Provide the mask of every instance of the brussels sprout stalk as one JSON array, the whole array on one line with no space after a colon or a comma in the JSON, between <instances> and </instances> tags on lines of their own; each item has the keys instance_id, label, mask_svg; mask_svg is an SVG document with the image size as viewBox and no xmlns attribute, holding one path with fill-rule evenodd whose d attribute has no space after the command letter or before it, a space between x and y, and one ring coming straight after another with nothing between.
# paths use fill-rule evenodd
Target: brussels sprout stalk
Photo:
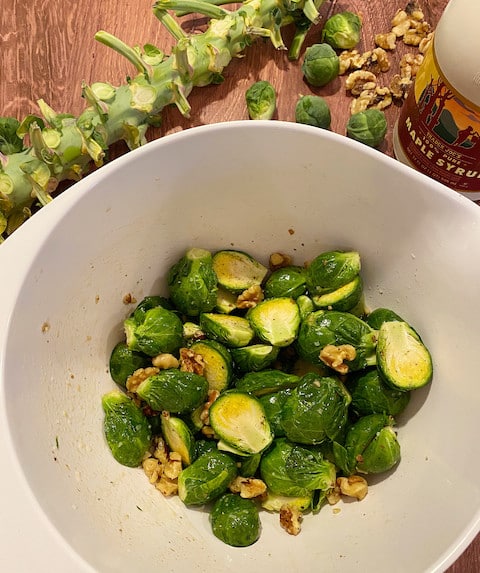
<instances>
[{"instance_id":1,"label":"brussels sprout stalk","mask_svg":"<svg viewBox=\"0 0 480 573\"><path fill-rule=\"evenodd\" d=\"M142 50L125 45L121 40L104 31L99 31L94 38L127 58L137 70L137 75L129 79L127 84L116 87L101 82L82 86L82 94L88 105L78 117L66 113L57 113L43 100L38 101L40 115L29 115L18 124L16 120L9 118L0 122L0 243L31 215L33 206L43 206L52 200L52 195L62 180L77 180L87 173L92 162L99 167L104 162L108 148L117 141L124 140L131 150L146 142L145 133L149 126L158 124L161 110L174 103L185 117L190 114L190 105L187 98L193 88L221 81L224 68L259 36L269 38L277 49L286 49L279 30L303 13L312 22L319 17L318 8L324 0L301 0L293 3L288 0L246 0L236 11L230 11L211 2L200 0L158 0L154 6L154 14L173 36L177 42L168 57L148 43ZM172 15L166 10L201 13L211 18L206 31L200 34L186 34Z\"/></svg>"}]
</instances>

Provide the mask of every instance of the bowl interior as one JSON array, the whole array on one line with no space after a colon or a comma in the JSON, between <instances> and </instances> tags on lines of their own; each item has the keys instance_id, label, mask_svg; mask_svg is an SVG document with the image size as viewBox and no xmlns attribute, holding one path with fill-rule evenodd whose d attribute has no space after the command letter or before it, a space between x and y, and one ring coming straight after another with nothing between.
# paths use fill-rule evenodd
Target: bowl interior
<instances>
[{"instance_id":1,"label":"bowl interior","mask_svg":"<svg viewBox=\"0 0 480 573\"><path fill-rule=\"evenodd\" d=\"M162 139L111 163L62 195L48 209L59 209L55 224L35 238L35 255L12 310L2 372L11 438L26 478L43 511L74 551L97 571L140 571L236 571L245 566L254 571L320 568L329 571L425 571L440 567L457 555L473 524L478 524L480 462L473 452L480 400L475 373L480 371L477 329L480 319L477 291L480 280L480 215L472 204L378 153L321 130L277 122L242 122L195 129ZM398 428L403 460L387 479L376 479L365 501L341 505L339 514L325 506L318 515L306 517L299 537L290 537L279 527L277 515L262 514L263 533L259 542L247 549L232 549L213 538L206 512L184 508L178 499L165 499L149 484L142 471L122 467L113 460L103 439L100 396L115 386L108 375L108 359L113 345L122 338L122 321L133 308L122 301L127 293L139 300L147 294L162 294L166 270L190 246L245 249L265 262L272 251L290 252L298 265L327 248L357 249L362 255L366 299L370 307L389 306L410 321L421 334L434 356L435 372L432 387L417 392Z\"/></svg>"}]
</instances>

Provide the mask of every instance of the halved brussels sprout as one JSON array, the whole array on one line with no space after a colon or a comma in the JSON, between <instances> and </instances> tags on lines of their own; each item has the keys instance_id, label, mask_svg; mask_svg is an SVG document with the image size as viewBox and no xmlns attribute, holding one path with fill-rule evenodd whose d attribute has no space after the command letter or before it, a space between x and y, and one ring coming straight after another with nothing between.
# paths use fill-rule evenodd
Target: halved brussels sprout
<instances>
[{"instance_id":1,"label":"halved brussels sprout","mask_svg":"<svg viewBox=\"0 0 480 573\"><path fill-rule=\"evenodd\" d=\"M199 248L191 248L185 254L169 271L167 281L172 301L178 310L189 316L197 316L201 313L213 310L217 299L217 278L213 268L212 254L207 250Z\"/></svg>"},{"instance_id":2,"label":"halved brussels sprout","mask_svg":"<svg viewBox=\"0 0 480 573\"><path fill-rule=\"evenodd\" d=\"M179 454L183 465L188 466L193 462L196 454L196 446L194 437L187 424L180 418L170 416L169 412L163 412L161 416L161 424L162 434L170 450Z\"/></svg>"},{"instance_id":3,"label":"halved brussels sprout","mask_svg":"<svg viewBox=\"0 0 480 573\"><path fill-rule=\"evenodd\" d=\"M209 414L210 424L216 435L228 445L246 454L255 454L261 452L270 445L273 439L271 430L261 403L252 395L242 392L232 390L223 393L210 405Z\"/></svg>"},{"instance_id":4,"label":"halved brussels sprout","mask_svg":"<svg viewBox=\"0 0 480 573\"><path fill-rule=\"evenodd\" d=\"M321 377L314 373L307 373L285 402L282 414L282 424L286 437L294 442L313 445L322 443L326 440L334 440L342 433L347 424L348 408L351 398L343 385L337 379L329 377Z\"/></svg>"},{"instance_id":5,"label":"halved brussels sprout","mask_svg":"<svg viewBox=\"0 0 480 573\"><path fill-rule=\"evenodd\" d=\"M383 322L378 332L377 357L378 368L382 377L393 388L404 391L416 389L424 386L431 381L433 373L433 365L430 353L416 332L405 322L392 321Z\"/></svg>"},{"instance_id":6,"label":"halved brussels sprout","mask_svg":"<svg viewBox=\"0 0 480 573\"><path fill-rule=\"evenodd\" d=\"M178 478L178 496L185 505L203 505L215 499L221 495L227 490L228 486L237 474L237 465L233 458L229 455L218 450L207 452L200 456L189 466L182 470Z\"/></svg>"},{"instance_id":7,"label":"halved brussels sprout","mask_svg":"<svg viewBox=\"0 0 480 573\"><path fill-rule=\"evenodd\" d=\"M200 316L200 327L209 337L229 347L240 347L247 346L252 340L255 333L249 321L243 317L231 315L212 313L205 313Z\"/></svg>"},{"instance_id":8,"label":"halved brussels sprout","mask_svg":"<svg viewBox=\"0 0 480 573\"><path fill-rule=\"evenodd\" d=\"M262 301L248 311L247 317L253 329L260 340L273 346L284 347L292 344L296 337L300 324L300 311L294 299L285 297L286 298L275 298Z\"/></svg>"},{"instance_id":9,"label":"halved brussels sprout","mask_svg":"<svg viewBox=\"0 0 480 573\"><path fill-rule=\"evenodd\" d=\"M264 409L268 421L275 438L283 437L285 434L282 424L282 413L285 402L292 392L293 388L287 388L277 392L261 396L259 399Z\"/></svg>"},{"instance_id":10,"label":"halved brussels sprout","mask_svg":"<svg viewBox=\"0 0 480 573\"><path fill-rule=\"evenodd\" d=\"M307 269L307 285L311 296L317 294L333 291L350 282L358 275L361 269L361 262L359 253L355 251L330 251L322 253L312 260Z\"/></svg>"},{"instance_id":11,"label":"halved brussels sprout","mask_svg":"<svg viewBox=\"0 0 480 573\"><path fill-rule=\"evenodd\" d=\"M338 288L330 292L313 296L312 299L314 306L319 309L326 309L342 311L348 311L357 305L360 300L361 300L363 292L363 283L359 274L353 280Z\"/></svg>"},{"instance_id":12,"label":"halved brussels sprout","mask_svg":"<svg viewBox=\"0 0 480 573\"><path fill-rule=\"evenodd\" d=\"M351 407L353 411L362 416L377 413L381 413L393 416L396 416L404 410L408 404L410 399L410 393L394 389L385 384L376 368L355 378L348 386L352 399Z\"/></svg>"},{"instance_id":13,"label":"halved brussels sprout","mask_svg":"<svg viewBox=\"0 0 480 573\"><path fill-rule=\"evenodd\" d=\"M242 372L249 372L262 370L272 364L278 356L279 349L280 348L265 344L255 344L240 348L232 349L231 352L236 368Z\"/></svg>"},{"instance_id":14,"label":"halved brussels sprout","mask_svg":"<svg viewBox=\"0 0 480 573\"><path fill-rule=\"evenodd\" d=\"M228 349L220 343L213 340L205 340L198 341L191 345L190 349L196 354L202 355L204 366L203 376L208 380L209 390L216 390L220 392L228 388L232 379L233 371L233 364L232 357Z\"/></svg>"},{"instance_id":15,"label":"halved brussels sprout","mask_svg":"<svg viewBox=\"0 0 480 573\"><path fill-rule=\"evenodd\" d=\"M186 341L192 341L200 339L204 339L206 336L203 332L198 324L194 322L190 321L185 321L183 324L183 336Z\"/></svg>"},{"instance_id":16,"label":"halved brussels sprout","mask_svg":"<svg viewBox=\"0 0 480 573\"><path fill-rule=\"evenodd\" d=\"M151 429L147 418L139 407L125 394L117 389L106 394L102 398L102 407L104 411L104 432L106 440L114 458L121 464L130 467L136 467L140 465L144 456L151 444Z\"/></svg>"},{"instance_id":17,"label":"halved brussels sprout","mask_svg":"<svg viewBox=\"0 0 480 573\"><path fill-rule=\"evenodd\" d=\"M210 515L210 521L213 533L220 540L229 545L236 547L246 547L251 545L257 541L260 535L261 527L259 516L258 509L254 501L250 499L245 499L236 494L230 493L225 493L215 502Z\"/></svg>"},{"instance_id":18,"label":"halved brussels sprout","mask_svg":"<svg viewBox=\"0 0 480 573\"><path fill-rule=\"evenodd\" d=\"M237 301L238 295L219 286L217 290L217 298L215 308L216 311L223 314L229 314L237 308Z\"/></svg>"},{"instance_id":19,"label":"halved brussels sprout","mask_svg":"<svg viewBox=\"0 0 480 573\"><path fill-rule=\"evenodd\" d=\"M298 266L290 266L280 268L272 272L265 283L264 288L264 292L265 298L278 298L287 297L296 299L301 295L305 294L306 290L306 269Z\"/></svg>"},{"instance_id":20,"label":"halved brussels sprout","mask_svg":"<svg viewBox=\"0 0 480 573\"><path fill-rule=\"evenodd\" d=\"M235 386L237 390L250 393L256 396L261 396L265 394L270 394L286 388L292 388L298 385L300 378L299 376L287 373L280 370L272 369L255 372L250 372L244 375L243 377L236 381Z\"/></svg>"},{"instance_id":21,"label":"halved brussels sprout","mask_svg":"<svg viewBox=\"0 0 480 573\"><path fill-rule=\"evenodd\" d=\"M396 313L392 310L385 308L376 308L368 314L365 320L370 327L378 331L383 322L395 321L399 321L404 322L403 318L402 318Z\"/></svg>"},{"instance_id":22,"label":"halved brussels sprout","mask_svg":"<svg viewBox=\"0 0 480 573\"><path fill-rule=\"evenodd\" d=\"M127 318L124 322L124 328L126 336L126 344L130 350L143 352L149 356L154 356L161 353L172 353L177 351L183 343L183 326L181 321L175 312L166 309L160 306L157 306L139 315L139 321L134 317Z\"/></svg>"},{"instance_id":23,"label":"halved brussels sprout","mask_svg":"<svg viewBox=\"0 0 480 573\"><path fill-rule=\"evenodd\" d=\"M136 391L137 395L141 398L155 411L166 411L178 414L191 412L206 400L208 389L208 382L204 377L191 372L186 372L175 369L161 371L157 374L151 376L141 382Z\"/></svg>"},{"instance_id":24,"label":"halved brussels sprout","mask_svg":"<svg viewBox=\"0 0 480 573\"><path fill-rule=\"evenodd\" d=\"M109 362L109 369L112 379L118 384L125 387L127 378L137 369L146 367L150 362L149 358L142 353L136 352L128 348L125 342L119 342L114 348L111 354Z\"/></svg>"},{"instance_id":25,"label":"halved brussels sprout","mask_svg":"<svg viewBox=\"0 0 480 573\"><path fill-rule=\"evenodd\" d=\"M250 255L242 251L230 250L223 250L216 252L213 256L213 267L217 277L219 285L228 290L235 293L240 293L254 285L260 285L263 281L268 271L268 269Z\"/></svg>"}]
</instances>

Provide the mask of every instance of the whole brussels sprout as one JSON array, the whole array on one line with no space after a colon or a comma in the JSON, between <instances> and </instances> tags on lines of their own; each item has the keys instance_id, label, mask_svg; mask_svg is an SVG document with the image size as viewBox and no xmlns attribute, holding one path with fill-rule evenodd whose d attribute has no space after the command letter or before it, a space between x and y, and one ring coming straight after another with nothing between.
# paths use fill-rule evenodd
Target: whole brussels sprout
<instances>
[{"instance_id":1,"label":"whole brussels sprout","mask_svg":"<svg viewBox=\"0 0 480 573\"><path fill-rule=\"evenodd\" d=\"M329 293L353 281L359 275L361 268L361 260L358 251L340 251L336 250L321 253L312 260L308 266L307 273L307 285L311 296L319 294Z\"/></svg>"},{"instance_id":2,"label":"whole brussels sprout","mask_svg":"<svg viewBox=\"0 0 480 573\"><path fill-rule=\"evenodd\" d=\"M331 124L331 113L327 102L323 97L315 95L306 95L300 97L295 108L295 119L297 123L309 125L320 128L329 129Z\"/></svg>"},{"instance_id":3,"label":"whole brussels sprout","mask_svg":"<svg viewBox=\"0 0 480 573\"><path fill-rule=\"evenodd\" d=\"M377 369L376 368L356 377L348 386L352 399L351 407L353 411L362 416L377 413L381 413L393 416L397 416L405 409L409 402L410 396L410 392L401 391L391 388L384 383Z\"/></svg>"},{"instance_id":4,"label":"whole brussels sprout","mask_svg":"<svg viewBox=\"0 0 480 573\"><path fill-rule=\"evenodd\" d=\"M345 11L331 16L325 23L322 30L321 41L327 43L336 49L347 50L353 49L360 41L362 22L358 15L349 11Z\"/></svg>"},{"instance_id":5,"label":"whole brussels sprout","mask_svg":"<svg viewBox=\"0 0 480 573\"><path fill-rule=\"evenodd\" d=\"M306 81L311 85L317 87L323 87L338 76L340 68L339 63L339 58L334 49L328 43L321 43L312 45L306 49L302 68Z\"/></svg>"},{"instance_id":6,"label":"whole brussels sprout","mask_svg":"<svg viewBox=\"0 0 480 573\"><path fill-rule=\"evenodd\" d=\"M109 362L109 369L112 379L118 384L125 387L127 378L137 369L146 367L151 362L147 356L142 353L136 352L128 348L125 342L119 342L114 348L111 354Z\"/></svg>"},{"instance_id":7,"label":"whole brussels sprout","mask_svg":"<svg viewBox=\"0 0 480 573\"><path fill-rule=\"evenodd\" d=\"M149 310L156 307L160 306L168 310L175 310L173 306L167 298L160 296L155 295L151 295L144 298L136 307L132 314L132 315L139 324L144 320L145 313Z\"/></svg>"},{"instance_id":8,"label":"whole brussels sprout","mask_svg":"<svg viewBox=\"0 0 480 573\"><path fill-rule=\"evenodd\" d=\"M248 88L245 95L247 108L249 116L252 120L270 120L274 115L276 107L276 93L274 88L268 81L262 80L256 82Z\"/></svg>"},{"instance_id":9,"label":"whole brussels sprout","mask_svg":"<svg viewBox=\"0 0 480 573\"><path fill-rule=\"evenodd\" d=\"M296 299L301 295L305 294L306 290L306 268L295 266L289 266L274 270L265 283L264 288L264 294L266 298L271 298L288 297Z\"/></svg>"},{"instance_id":10,"label":"whole brussels sprout","mask_svg":"<svg viewBox=\"0 0 480 573\"><path fill-rule=\"evenodd\" d=\"M250 499L245 499L236 494L230 493L225 493L215 502L210 515L210 521L213 533L220 540L229 545L236 547L246 547L256 542L260 536L261 526L259 516L258 509L254 501Z\"/></svg>"},{"instance_id":11,"label":"whole brussels sprout","mask_svg":"<svg viewBox=\"0 0 480 573\"><path fill-rule=\"evenodd\" d=\"M303 497L309 496L310 491L307 487L298 485L292 477L287 469L287 461L295 445L284 438L279 438L273 441L272 447L263 456L260 465L260 472L261 478L267 486L269 492L278 495L286 496Z\"/></svg>"},{"instance_id":12,"label":"whole brussels sprout","mask_svg":"<svg viewBox=\"0 0 480 573\"><path fill-rule=\"evenodd\" d=\"M259 399L264 409L266 417L269 422L271 430L276 438L285 436L285 432L282 423L282 412L286 401L293 391L291 388L287 388L274 393L263 395Z\"/></svg>"},{"instance_id":13,"label":"whole brussels sprout","mask_svg":"<svg viewBox=\"0 0 480 573\"><path fill-rule=\"evenodd\" d=\"M300 378L299 376L275 369L269 369L256 372L250 372L246 374L235 383L236 389L241 391L250 393L256 396L260 396L273 393L286 388L292 388L298 385Z\"/></svg>"},{"instance_id":14,"label":"whole brussels sprout","mask_svg":"<svg viewBox=\"0 0 480 573\"><path fill-rule=\"evenodd\" d=\"M134 316L127 318L124 322L124 328L126 336L126 344L130 350L143 352L149 356L155 356L161 353L170 353L175 352L179 349L183 342L183 326L181 321L175 312L166 309L160 306L157 306L139 315L139 322Z\"/></svg>"},{"instance_id":15,"label":"whole brussels sprout","mask_svg":"<svg viewBox=\"0 0 480 573\"><path fill-rule=\"evenodd\" d=\"M351 115L347 123L346 130L348 137L372 147L378 147L384 140L387 130L387 120L384 112L375 108L370 108L363 111L358 112Z\"/></svg>"}]
</instances>

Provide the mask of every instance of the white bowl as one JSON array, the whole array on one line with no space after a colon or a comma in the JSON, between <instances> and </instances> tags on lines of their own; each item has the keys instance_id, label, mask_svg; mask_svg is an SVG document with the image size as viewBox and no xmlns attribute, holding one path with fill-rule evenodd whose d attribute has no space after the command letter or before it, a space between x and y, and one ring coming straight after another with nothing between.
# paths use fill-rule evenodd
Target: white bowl
<instances>
[{"instance_id":1,"label":"white bowl","mask_svg":"<svg viewBox=\"0 0 480 573\"><path fill-rule=\"evenodd\" d=\"M480 408L478 332L480 321L480 209L467 200L376 151L326 131L290 123L246 121L196 128L155 141L112 162L66 191L35 216L0 247L0 301L1 404L0 439L1 472L0 569L4 571L84 572L235 571L422 572L443 570L455 560L480 529L480 460L476 443ZM403 456L400 465L387 479L376 480L365 501L341 505L339 514L325 506L317 516L306 516L300 536L290 537L279 527L277 515L262 513L262 538L248 549L229 548L212 535L206 513L185 508L178 499L165 499L150 485L141 471L116 464L105 444L102 431L101 395L114 387L106 368L111 348L122 336L122 321L132 309L121 302L128 292L138 299L161 290L166 269L191 245L214 249L233 246L263 258L277 250L293 254L298 264L329 248L356 248L362 255L367 303L394 308L419 330L434 356L435 370L433 385L416 393L398 428Z\"/></svg>"}]
</instances>

